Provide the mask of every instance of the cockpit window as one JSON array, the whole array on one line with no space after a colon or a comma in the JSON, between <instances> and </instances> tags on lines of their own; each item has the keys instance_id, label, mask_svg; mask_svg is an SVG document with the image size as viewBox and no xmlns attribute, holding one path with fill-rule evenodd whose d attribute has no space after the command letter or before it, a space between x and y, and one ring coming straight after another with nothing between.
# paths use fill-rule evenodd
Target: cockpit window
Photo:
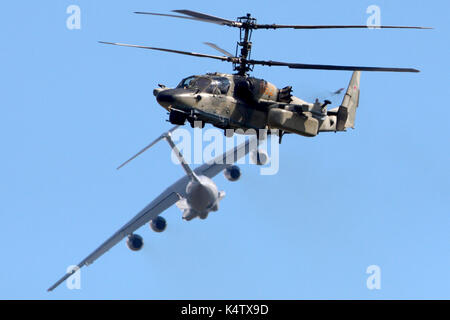
<instances>
[{"instance_id":1,"label":"cockpit window","mask_svg":"<svg viewBox=\"0 0 450 320\"><path fill-rule=\"evenodd\" d=\"M210 85L211 81L209 78L203 77L197 77L193 76L185 79L176 87L181 88L183 88L194 89L202 91L204 90Z\"/></svg>"},{"instance_id":2,"label":"cockpit window","mask_svg":"<svg viewBox=\"0 0 450 320\"><path fill-rule=\"evenodd\" d=\"M181 88L194 89L203 92L215 94L226 94L230 87L230 82L227 78L223 77L203 77L191 76L181 81L181 83L176 87Z\"/></svg>"},{"instance_id":3,"label":"cockpit window","mask_svg":"<svg viewBox=\"0 0 450 320\"><path fill-rule=\"evenodd\" d=\"M206 92L214 94L226 94L228 91L230 87L230 82L227 78L223 77L213 77L211 83L207 89L206 88Z\"/></svg>"},{"instance_id":4,"label":"cockpit window","mask_svg":"<svg viewBox=\"0 0 450 320\"><path fill-rule=\"evenodd\" d=\"M178 88L188 88L190 84L191 81L195 79L195 76L190 76L192 77L189 77L185 79L183 79L177 87Z\"/></svg>"}]
</instances>

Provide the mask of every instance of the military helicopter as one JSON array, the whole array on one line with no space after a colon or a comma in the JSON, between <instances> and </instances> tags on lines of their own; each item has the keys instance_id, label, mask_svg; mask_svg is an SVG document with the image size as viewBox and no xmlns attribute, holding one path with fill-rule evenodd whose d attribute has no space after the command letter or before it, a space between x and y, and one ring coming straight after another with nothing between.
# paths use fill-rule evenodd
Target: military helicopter
<instances>
[{"instance_id":1,"label":"military helicopter","mask_svg":"<svg viewBox=\"0 0 450 320\"><path fill-rule=\"evenodd\" d=\"M394 68L291 63L268 60L255 60L250 58L252 46L251 38L253 30L266 29L319 29L370 28L364 25L296 25L258 24L256 19L249 14L238 18L234 21L190 10L172 10L178 15L147 12L135 12L136 14L171 17L211 23L240 29L240 40L236 46L236 51L234 55L211 42L204 43L222 53L220 56L162 48L100 41L99 43L161 51L219 60L232 63L235 74L230 74L217 72L190 76L183 79L174 89L161 85L153 91L158 103L169 112L169 121L175 125L184 125L187 121L194 127L198 122L203 127L206 122L224 130L225 134L229 136L228 132L238 129L246 130L254 129L257 135L260 129L276 129L280 143L284 133L293 133L308 137L316 136L320 132L330 132L345 131L349 127L354 128L355 116L359 101L361 71L404 72L420 72L413 68ZM284 66L294 69L339 70L354 71L341 105L333 109L326 108L331 102L326 100L322 103L318 99L312 104L292 95L292 87L288 86L280 89L266 80L249 76L255 65L270 66ZM432 29L424 27L396 26L376 26L383 29Z\"/></svg>"}]
</instances>

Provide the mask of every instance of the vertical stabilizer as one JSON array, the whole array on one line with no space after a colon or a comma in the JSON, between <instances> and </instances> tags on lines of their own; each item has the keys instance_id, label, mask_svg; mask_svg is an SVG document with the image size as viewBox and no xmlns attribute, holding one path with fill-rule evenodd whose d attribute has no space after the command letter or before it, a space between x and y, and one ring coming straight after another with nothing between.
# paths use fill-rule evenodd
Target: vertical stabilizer
<instances>
[{"instance_id":1,"label":"vertical stabilizer","mask_svg":"<svg viewBox=\"0 0 450 320\"><path fill-rule=\"evenodd\" d=\"M359 103L360 85L360 71L354 71L345 95L343 99L342 103L338 110L337 119L336 131L343 131L348 127L354 128L356 112Z\"/></svg>"}]
</instances>

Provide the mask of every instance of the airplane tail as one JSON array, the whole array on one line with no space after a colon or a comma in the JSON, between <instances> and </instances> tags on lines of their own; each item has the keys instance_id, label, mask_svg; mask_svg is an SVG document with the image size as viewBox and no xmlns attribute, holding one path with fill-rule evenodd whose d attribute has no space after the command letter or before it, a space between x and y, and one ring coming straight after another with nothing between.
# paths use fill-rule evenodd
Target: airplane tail
<instances>
[{"instance_id":1,"label":"airplane tail","mask_svg":"<svg viewBox=\"0 0 450 320\"><path fill-rule=\"evenodd\" d=\"M198 178L194 172L190 167L179 150L176 146L172 139L171 134L174 131L180 126L178 125L164 133L148 145L136 154L126 161L120 165L117 169L121 168L140 155L153 146L158 142L162 140L166 140L179 160L181 165L185 171L188 176L193 180L198 181Z\"/></svg>"},{"instance_id":2,"label":"airplane tail","mask_svg":"<svg viewBox=\"0 0 450 320\"><path fill-rule=\"evenodd\" d=\"M345 131L345 129L350 127L354 129L354 124L355 120L356 112L359 102L360 86L360 71L354 71L345 95L343 99L342 103L338 110L337 114L337 118L336 131Z\"/></svg>"}]
</instances>

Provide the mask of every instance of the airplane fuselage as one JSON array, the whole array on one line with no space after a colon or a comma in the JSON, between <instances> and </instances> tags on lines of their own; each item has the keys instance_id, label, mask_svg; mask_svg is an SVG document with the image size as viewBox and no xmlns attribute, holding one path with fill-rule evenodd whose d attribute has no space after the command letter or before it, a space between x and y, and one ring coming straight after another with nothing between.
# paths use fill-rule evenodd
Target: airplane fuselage
<instances>
[{"instance_id":1,"label":"airplane fuselage","mask_svg":"<svg viewBox=\"0 0 450 320\"><path fill-rule=\"evenodd\" d=\"M208 216L209 212L218 210L218 203L222 197L222 193L218 191L216 184L209 178L205 176L198 176L197 179L192 179L186 187L186 196L185 203L178 206L184 211L183 215L183 219L190 220L197 217L204 219Z\"/></svg>"}]
</instances>

